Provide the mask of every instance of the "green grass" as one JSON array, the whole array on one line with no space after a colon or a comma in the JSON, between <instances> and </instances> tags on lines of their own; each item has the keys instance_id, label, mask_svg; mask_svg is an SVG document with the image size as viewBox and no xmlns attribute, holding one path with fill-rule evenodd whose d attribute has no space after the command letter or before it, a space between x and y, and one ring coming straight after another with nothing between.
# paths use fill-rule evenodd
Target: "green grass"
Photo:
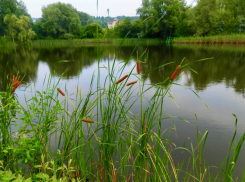
<instances>
[{"instance_id":1,"label":"green grass","mask_svg":"<svg viewBox=\"0 0 245 182\"><path fill-rule=\"evenodd\" d=\"M207 44L205 43L212 44L244 44L245 42L245 34L232 34L230 35L216 35L212 36L198 37L178 37L173 39L173 43L186 43L203 44Z\"/></svg>"},{"instance_id":2,"label":"green grass","mask_svg":"<svg viewBox=\"0 0 245 182\"><path fill-rule=\"evenodd\" d=\"M115 181L183 181L216 181L221 180L232 181L232 174L244 139L245 133L238 143L234 144L236 133L236 129L227 156L222 166L218 167L219 171L215 176L211 175L211 169L204 161L203 157L208 131L201 135L197 127L197 143L189 148L177 148L167 137L163 137L168 128L162 128L162 123L167 119L163 117L163 108L165 96L171 97L171 86L175 83L168 78L161 83L154 85L148 85L141 79L141 74L136 72L136 63L131 69L127 78L117 85L117 80L125 75L125 69L130 59L130 55L127 60L119 65L116 64L116 57L111 63L108 58L107 65L101 65L99 56L98 63L97 76L91 74L91 82L89 92L83 98L80 87L75 93L67 93L66 89L62 86L65 96L61 95L57 90L60 85L60 80L53 82L50 76L44 79L43 84L47 89L33 92L34 96L30 99L26 99L26 105L20 105L15 94L12 94L13 82L6 74L5 83L7 90L0 92L1 105L0 112L1 119L0 126L0 181L40 181ZM177 152L188 151L190 157L188 161L177 164L173 159L171 155L173 151ZM101 69L106 69L108 73L104 81L100 79ZM133 113L132 109L136 102L140 102L139 113ZM137 81L136 85L126 86L130 77ZM154 92L149 100L145 99L144 95L153 90ZM147 50L139 54L139 62L144 54L148 54ZM94 123L84 123L82 119L94 120ZM131 53L135 53L137 46ZM186 63L183 67L189 67ZM153 128L157 128L156 133Z\"/></svg>"},{"instance_id":3,"label":"green grass","mask_svg":"<svg viewBox=\"0 0 245 182\"><path fill-rule=\"evenodd\" d=\"M5 39L4 37L0 37L0 47L14 47L15 45L13 42L13 41Z\"/></svg>"},{"instance_id":4,"label":"green grass","mask_svg":"<svg viewBox=\"0 0 245 182\"><path fill-rule=\"evenodd\" d=\"M32 41L32 46L38 46L55 45L87 45L106 44L110 44L119 45L122 41L124 39L108 39L104 38L106 39L82 39L64 40L38 40ZM157 39L125 39L123 42L124 45L135 43L146 44L156 44L163 43L163 40Z\"/></svg>"},{"instance_id":5,"label":"green grass","mask_svg":"<svg viewBox=\"0 0 245 182\"><path fill-rule=\"evenodd\" d=\"M106 38L102 39L76 39L66 40L62 39L44 40L34 40L28 43L29 46L37 47L44 46L70 46L83 45L81 46L93 45L110 44L117 45L121 44L123 41L123 45L139 44L144 45L151 45L160 44L164 42L163 40L159 39L142 39L132 38L128 39L118 38L111 38L109 39ZM9 47L14 47L19 45L18 42L15 45L13 42L4 39L4 40L2 43L0 40L0 46Z\"/></svg>"}]
</instances>

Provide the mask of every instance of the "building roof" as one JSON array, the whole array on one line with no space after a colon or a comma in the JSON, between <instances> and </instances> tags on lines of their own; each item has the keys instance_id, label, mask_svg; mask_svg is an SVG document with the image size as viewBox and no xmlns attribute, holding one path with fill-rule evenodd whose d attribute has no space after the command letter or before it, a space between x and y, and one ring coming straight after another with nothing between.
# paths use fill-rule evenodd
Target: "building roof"
<instances>
[{"instance_id":1,"label":"building roof","mask_svg":"<svg viewBox=\"0 0 245 182\"><path fill-rule=\"evenodd\" d=\"M112 23L116 21L119 21L117 20L111 20L109 21L108 22L108 23Z\"/></svg>"}]
</instances>

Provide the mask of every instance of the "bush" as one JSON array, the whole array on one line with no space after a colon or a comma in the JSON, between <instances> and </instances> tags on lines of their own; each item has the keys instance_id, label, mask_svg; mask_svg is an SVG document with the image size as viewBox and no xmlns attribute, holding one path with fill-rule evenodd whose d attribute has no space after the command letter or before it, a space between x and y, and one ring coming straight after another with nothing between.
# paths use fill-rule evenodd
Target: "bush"
<instances>
[{"instance_id":1,"label":"bush","mask_svg":"<svg viewBox=\"0 0 245 182\"><path fill-rule=\"evenodd\" d=\"M89 24L85 29L85 32L84 32L86 36L86 38L101 38L103 37L103 33L102 29L100 25L95 23L91 23L93 24Z\"/></svg>"}]
</instances>

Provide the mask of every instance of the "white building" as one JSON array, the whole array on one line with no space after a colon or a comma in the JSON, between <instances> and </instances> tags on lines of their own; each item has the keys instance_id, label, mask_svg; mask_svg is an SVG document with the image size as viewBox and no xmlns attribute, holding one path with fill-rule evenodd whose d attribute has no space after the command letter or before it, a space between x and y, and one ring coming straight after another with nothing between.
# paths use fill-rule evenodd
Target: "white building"
<instances>
[{"instance_id":1,"label":"white building","mask_svg":"<svg viewBox=\"0 0 245 182\"><path fill-rule=\"evenodd\" d=\"M119 22L119 20L115 18L114 20L111 20L107 22L108 26L108 28L114 28L117 22Z\"/></svg>"}]
</instances>

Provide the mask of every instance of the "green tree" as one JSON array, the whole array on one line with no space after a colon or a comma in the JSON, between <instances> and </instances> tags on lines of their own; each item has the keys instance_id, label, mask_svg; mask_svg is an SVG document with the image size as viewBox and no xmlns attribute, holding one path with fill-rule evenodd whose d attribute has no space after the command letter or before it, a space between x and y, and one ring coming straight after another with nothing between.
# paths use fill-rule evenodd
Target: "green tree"
<instances>
[{"instance_id":1,"label":"green tree","mask_svg":"<svg viewBox=\"0 0 245 182\"><path fill-rule=\"evenodd\" d=\"M115 30L118 34L118 36L122 38L126 36L128 33L129 32L131 31L133 26L132 25L130 19L131 18L125 18L120 22L118 22L114 29L115 29ZM132 36L129 34L128 37L129 38Z\"/></svg>"},{"instance_id":2,"label":"green tree","mask_svg":"<svg viewBox=\"0 0 245 182\"><path fill-rule=\"evenodd\" d=\"M25 42L29 41L34 38L35 34L35 33L31 28L31 20L28 16L22 15L18 18L13 14L7 14L4 18L4 23L7 24L7 36L14 40L16 39L21 42Z\"/></svg>"},{"instance_id":3,"label":"green tree","mask_svg":"<svg viewBox=\"0 0 245 182\"><path fill-rule=\"evenodd\" d=\"M87 37L85 38L101 38L103 37L103 33L102 29L100 25L95 23L91 23L93 24L90 24L86 27L84 31L84 35ZM86 37L82 37L84 38Z\"/></svg>"},{"instance_id":4,"label":"green tree","mask_svg":"<svg viewBox=\"0 0 245 182\"><path fill-rule=\"evenodd\" d=\"M191 8L190 6L186 6L186 3L183 1L180 5L180 12L178 16L178 23L176 24L176 28L173 35L174 37L178 37L183 36L181 37L190 36L194 35L195 32L193 30L189 25L188 27L188 20L189 22L188 16L188 12L189 12Z\"/></svg>"},{"instance_id":5,"label":"green tree","mask_svg":"<svg viewBox=\"0 0 245 182\"><path fill-rule=\"evenodd\" d=\"M217 27L221 20L221 10L220 10L218 1L214 0L203 0L198 3L199 6L197 6L197 12L199 12L200 13L197 20L198 24L197 35L211 35L215 34L215 31Z\"/></svg>"},{"instance_id":6,"label":"green tree","mask_svg":"<svg viewBox=\"0 0 245 182\"><path fill-rule=\"evenodd\" d=\"M81 23L82 26L85 26L94 22L94 19L92 18L93 17L88 14L83 12L79 12L78 10L78 13Z\"/></svg>"},{"instance_id":7,"label":"green tree","mask_svg":"<svg viewBox=\"0 0 245 182\"><path fill-rule=\"evenodd\" d=\"M146 0L142 2L142 7L138 9L137 10L137 14L139 14L141 20L145 20L147 18L152 17L152 18L142 25L142 31L141 35L145 35L148 31L148 37L153 37L164 38L168 36L172 36L175 30L178 23L178 17L180 12L180 8L181 2L178 0L154 0L148 1L150 0ZM161 18L162 18L152 29L150 32L149 29Z\"/></svg>"},{"instance_id":8,"label":"green tree","mask_svg":"<svg viewBox=\"0 0 245 182\"><path fill-rule=\"evenodd\" d=\"M61 37L65 35L63 34L69 33L74 35L77 34L81 27L81 22L77 11L71 4L67 4L58 2L58 3L51 4L46 7L43 7L42 10L43 14L42 15L43 20L47 23L48 22L49 27L48 29L53 31L55 35L54 39L55 38Z\"/></svg>"},{"instance_id":9,"label":"green tree","mask_svg":"<svg viewBox=\"0 0 245 182\"><path fill-rule=\"evenodd\" d=\"M35 39L44 39L45 35L46 32L44 31L42 27L43 23L44 23L42 19L37 19L35 23L34 21L32 24L32 28L33 30L36 34Z\"/></svg>"},{"instance_id":10,"label":"green tree","mask_svg":"<svg viewBox=\"0 0 245 182\"><path fill-rule=\"evenodd\" d=\"M140 15L140 20L142 21L150 17L151 16L153 16L153 11L149 0L144 0L142 3L142 7L137 9L137 14ZM147 37L151 37L149 38L155 37L155 32L153 30L149 31L149 29L153 26L154 22L153 18L150 19L143 24L141 26L141 31L139 35L139 37L143 37L148 31Z\"/></svg>"},{"instance_id":11,"label":"green tree","mask_svg":"<svg viewBox=\"0 0 245 182\"><path fill-rule=\"evenodd\" d=\"M11 0L0 0L0 36L6 35L4 34L6 33L5 30L7 29L7 25L4 22L4 18L8 13L12 13L16 15L17 17L21 15L25 15L29 16L27 12L27 10L23 1Z\"/></svg>"}]
</instances>

